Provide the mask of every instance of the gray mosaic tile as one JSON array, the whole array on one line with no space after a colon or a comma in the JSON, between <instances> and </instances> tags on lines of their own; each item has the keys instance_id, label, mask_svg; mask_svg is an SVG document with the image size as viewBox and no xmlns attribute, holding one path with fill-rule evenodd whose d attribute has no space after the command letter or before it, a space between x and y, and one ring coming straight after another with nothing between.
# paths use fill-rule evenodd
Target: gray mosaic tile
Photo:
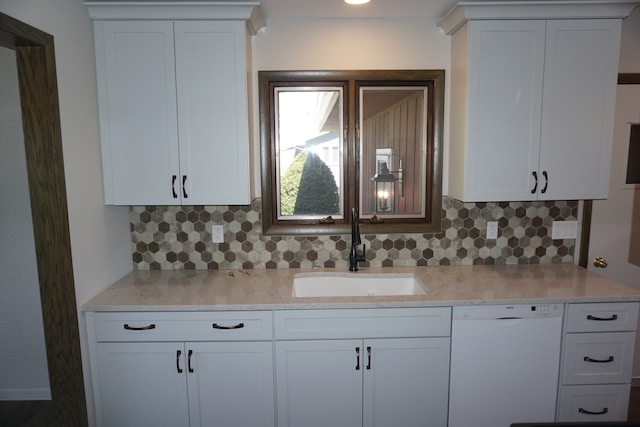
<instances>
[{"instance_id":1,"label":"gray mosaic tile","mask_svg":"<svg viewBox=\"0 0 640 427\"><path fill-rule=\"evenodd\" d=\"M260 223L261 201L257 198L250 206L134 206L130 208L131 249L134 267L139 270L160 269L226 269L309 268L318 267L347 269L351 236L262 236ZM552 240L550 236L553 220L577 220L578 201L487 203L464 203L444 196L442 207L442 231L438 233L422 234L365 235L362 242L367 245L365 266L379 267L398 266L567 263L573 262L576 240ZM485 240L487 221L499 221L498 240ZM213 224L223 225L225 243L212 243L210 231Z\"/></svg>"}]
</instances>

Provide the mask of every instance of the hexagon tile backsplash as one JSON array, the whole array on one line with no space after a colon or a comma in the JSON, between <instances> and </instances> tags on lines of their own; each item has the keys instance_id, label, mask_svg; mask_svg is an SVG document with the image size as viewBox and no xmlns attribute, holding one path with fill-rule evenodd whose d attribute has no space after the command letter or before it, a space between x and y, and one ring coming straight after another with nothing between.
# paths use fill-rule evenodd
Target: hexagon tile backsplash
<instances>
[{"instance_id":1,"label":"hexagon tile backsplash","mask_svg":"<svg viewBox=\"0 0 640 427\"><path fill-rule=\"evenodd\" d=\"M257 198L250 206L135 206L130 208L133 264L137 270L305 268L323 267L327 268L348 269L350 235L316 236L262 236L260 219L261 203ZM367 245L365 267L443 265L573 263L575 240L551 240L551 229L554 220L577 220L578 201L481 203L464 203L444 196L442 211L442 232L433 234L416 234L362 235L363 243ZM225 243L211 243L211 228L213 224L223 225ZM486 240L486 221L499 221L498 239Z\"/></svg>"}]
</instances>

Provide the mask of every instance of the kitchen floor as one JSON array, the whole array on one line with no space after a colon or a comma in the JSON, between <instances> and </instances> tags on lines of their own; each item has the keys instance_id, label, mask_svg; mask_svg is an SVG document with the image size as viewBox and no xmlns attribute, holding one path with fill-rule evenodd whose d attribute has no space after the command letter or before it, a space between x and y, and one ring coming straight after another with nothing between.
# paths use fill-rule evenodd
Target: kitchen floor
<instances>
[{"instance_id":1,"label":"kitchen floor","mask_svg":"<svg viewBox=\"0 0 640 427\"><path fill-rule=\"evenodd\" d=\"M628 420L640 420L640 386L632 386L631 390L628 415Z\"/></svg>"},{"instance_id":2,"label":"kitchen floor","mask_svg":"<svg viewBox=\"0 0 640 427\"><path fill-rule=\"evenodd\" d=\"M54 427L54 423L53 406L51 400L39 400L35 401L0 401L0 424L4 427Z\"/></svg>"}]
</instances>

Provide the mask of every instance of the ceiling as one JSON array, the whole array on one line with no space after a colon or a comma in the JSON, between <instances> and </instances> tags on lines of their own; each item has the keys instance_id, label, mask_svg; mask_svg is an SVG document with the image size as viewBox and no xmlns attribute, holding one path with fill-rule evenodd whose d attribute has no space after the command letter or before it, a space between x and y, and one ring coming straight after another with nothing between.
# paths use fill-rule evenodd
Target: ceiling
<instances>
[{"instance_id":1,"label":"ceiling","mask_svg":"<svg viewBox=\"0 0 640 427\"><path fill-rule=\"evenodd\" d=\"M273 18L438 18L443 16L458 0L372 0L369 4L358 6L347 5L341 0L254 0L261 3L261 8L267 20Z\"/></svg>"}]
</instances>

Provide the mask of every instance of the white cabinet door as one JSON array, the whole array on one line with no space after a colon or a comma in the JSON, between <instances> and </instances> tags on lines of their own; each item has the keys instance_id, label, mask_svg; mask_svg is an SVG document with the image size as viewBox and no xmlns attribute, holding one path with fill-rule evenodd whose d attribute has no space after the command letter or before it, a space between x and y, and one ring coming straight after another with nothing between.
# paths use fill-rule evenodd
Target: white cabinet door
<instances>
[{"instance_id":1,"label":"white cabinet door","mask_svg":"<svg viewBox=\"0 0 640 427\"><path fill-rule=\"evenodd\" d=\"M189 399L191 427L203 427L216 426L237 427L252 426L273 427L275 423L274 411L273 344L269 342L232 342L186 343Z\"/></svg>"},{"instance_id":2,"label":"white cabinet door","mask_svg":"<svg viewBox=\"0 0 640 427\"><path fill-rule=\"evenodd\" d=\"M467 106L468 122L468 139L464 156L466 169L452 169L454 175L465 173L464 181L453 179L453 196L468 200L489 201L536 199L530 192L534 185L531 173L538 169L545 35L545 21L481 21L469 23L468 84ZM463 143L465 137L460 136L453 142L457 145ZM458 148L458 157L464 149ZM454 164L460 161L453 157Z\"/></svg>"},{"instance_id":3,"label":"white cabinet door","mask_svg":"<svg viewBox=\"0 0 640 427\"><path fill-rule=\"evenodd\" d=\"M173 22L168 21L95 21L94 26L95 33L97 78L105 199L105 203L121 205L150 204L179 204L179 199L172 196L179 193L178 182L172 187L172 176L177 181L179 176L178 140L175 79Z\"/></svg>"},{"instance_id":4,"label":"white cabinet door","mask_svg":"<svg viewBox=\"0 0 640 427\"><path fill-rule=\"evenodd\" d=\"M278 425L282 427L324 427L329 426L352 427L362 427L362 384L363 356L364 352L362 340L327 340L323 341L276 341L276 360L277 410Z\"/></svg>"},{"instance_id":5,"label":"white cabinet door","mask_svg":"<svg viewBox=\"0 0 640 427\"><path fill-rule=\"evenodd\" d=\"M176 21L175 26L176 64L181 181L184 180L183 204L249 204L249 157L247 71L247 44L246 25L244 21Z\"/></svg>"},{"instance_id":6,"label":"white cabinet door","mask_svg":"<svg viewBox=\"0 0 640 427\"><path fill-rule=\"evenodd\" d=\"M195 205L250 204L247 53L248 46L245 21L95 21L96 56L105 198L106 204L127 205Z\"/></svg>"},{"instance_id":7,"label":"white cabinet door","mask_svg":"<svg viewBox=\"0 0 640 427\"><path fill-rule=\"evenodd\" d=\"M368 427L401 426L405 427L420 426L447 427L450 338L436 338L384 339L364 340L364 407L363 411L364 421L363 425Z\"/></svg>"},{"instance_id":8,"label":"white cabinet door","mask_svg":"<svg viewBox=\"0 0 640 427\"><path fill-rule=\"evenodd\" d=\"M594 199L607 197L613 129L621 21L617 19L577 19L573 20L536 20L470 21L454 34L452 42L452 101L450 143L449 195L464 201L500 201Z\"/></svg>"},{"instance_id":9,"label":"white cabinet door","mask_svg":"<svg viewBox=\"0 0 640 427\"><path fill-rule=\"evenodd\" d=\"M591 20L551 20L547 23L540 163L540 174L547 173L548 181L547 191L539 199L552 200L581 199L597 199L606 198L608 194L617 80L621 26L621 19L595 19ZM546 180L543 176L539 186L546 186Z\"/></svg>"},{"instance_id":10,"label":"white cabinet door","mask_svg":"<svg viewBox=\"0 0 640 427\"><path fill-rule=\"evenodd\" d=\"M189 426L189 420L184 347L182 343L114 343L97 343L97 354L99 378L93 379L99 382L100 387L96 388L98 426L105 427L140 426L169 427Z\"/></svg>"}]
</instances>

